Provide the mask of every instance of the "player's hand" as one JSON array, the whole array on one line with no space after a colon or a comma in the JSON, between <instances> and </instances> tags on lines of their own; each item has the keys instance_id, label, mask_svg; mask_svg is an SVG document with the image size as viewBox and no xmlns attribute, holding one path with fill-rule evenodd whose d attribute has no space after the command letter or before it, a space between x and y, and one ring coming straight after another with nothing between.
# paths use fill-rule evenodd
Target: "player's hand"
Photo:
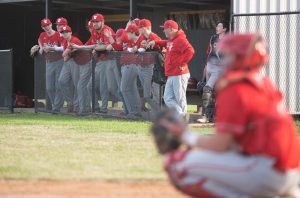
<instances>
[{"instance_id":1,"label":"player's hand","mask_svg":"<svg viewBox=\"0 0 300 198\"><path fill-rule=\"evenodd\" d=\"M33 56L37 53L35 52L38 52L39 50L39 45L34 45L31 49L30 51L30 55Z\"/></svg>"},{"instance_id":2,"label":"player's hand","mask_svg":"<svg viewBox=\"0 0 300 198\"><path fill-rule=\"evenodd\" d=\"M70 55L69 57L68 55L64 57L64 61L66 62L70 59Z\"/></svg>"},{"instance_id":3,"label":"player's hand","mask_svg":"<svg viewBox=\"0 0 300 198\"><path fill-rule=\"evenodd\" d=\"M74 49L80 49L80 46L76 44L72 43L69 43L69 46Z\"/></svg>"},{"instance_id":4,"label":"player's hand","mask_svg":"<svg viewBox=\"0 0 300 198\"><path fill-rule=\"evenodd\" d=\"M52 49L52 47L51 47L47 45L47 46L44 47L44 51L47 53L51 51Z\"/></svg>"},{"instance_id":5,"label":"player's hand","mask_svg":"<svg viewBox=\"0 0 300 198\"><path fill-rule=\"evenodd\" d=\"M153 49L155 45L156 44L154 40L149 42L148 43L146 47L148 49Z\"/></svg>"},{"instance_id":6,"label":"player's hand","mask_svg":"<svg viewBox=\"0 0 300 198\"><path fill-rule=\"evenodd\" d=\"M108 46L107 44L106 50L108 51L112 51L113 49L112 45L110 43Z\"/></svg>"},{"instance_id":7,"label":"player's hand","mask_svg":"<svg viewBox=\"0 0 300 198\"><path fill-rule=\"evenodd\" d=\"M145 40L144 39L141 43L141 45L143 48L147 48L147 41Z\"/></svg>"},{"instance_id":8,"label":"player's hand","mask_svg":"<svg viewBox=\"0 0 300 198\"><path fill-rule=\"evenodd\" d=\"M135 53L138 51L138 48L139 47L135 46L132 48L132 52Z\"/></svg>"},{"instance_id":9,"label":"player's hand","mask_svg":"<svg viewBox=\"0 0 300 198\"><path fill-rule=\"evenodd\" d=\"M44 51L43 52L43 48L40 48L39 51L40 54L42 55Z\"/></svg>"}]
</instances>

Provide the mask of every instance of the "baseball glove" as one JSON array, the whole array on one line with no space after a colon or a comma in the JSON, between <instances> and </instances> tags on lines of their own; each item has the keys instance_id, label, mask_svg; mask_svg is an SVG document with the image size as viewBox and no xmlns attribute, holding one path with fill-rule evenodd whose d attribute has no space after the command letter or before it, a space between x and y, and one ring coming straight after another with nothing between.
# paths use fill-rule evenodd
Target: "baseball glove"
<instances>
[{"instance_id":1,"label":"baseball glove","mask_svg":"<svg viewBox=\"0 0 300 198\"><path fill-rule=\"evenodd\" d=\"M35 56L39 49L39 45L35 45L31 48L30 52L30 56L33 56L31 57Z\"/></svg>"},{"instance_id":2,"label":"baseball glove","mask_svg":"<svg viewBox=\"0 0 300 198\"><path fill-rule=\"evenodd\" d=\"M154 122L151 128L151 132L154 138L154 141L156 145L157 149L160 154L164 154L178 149L179 148L181 143L180 142L178 139L178 137L174 136L171 131L160 123L160 121L169 111L165 111L161 113L160 114L155 122Z\"/></svg>"},{"instance_id":3,"label":"baseball glove","mask_svg":"<svg viewBox=\"0 0 300 198\"><path fill-rule=\"evenodd\" d=\"M179 148L181 143L179 141L177 137L173 137L175 136L165 127L158 124L154 124L151 129L152 135L153 133L155 143L157 147L159 153L162 154L176 150Z\"/></svg>"}]
</instances>

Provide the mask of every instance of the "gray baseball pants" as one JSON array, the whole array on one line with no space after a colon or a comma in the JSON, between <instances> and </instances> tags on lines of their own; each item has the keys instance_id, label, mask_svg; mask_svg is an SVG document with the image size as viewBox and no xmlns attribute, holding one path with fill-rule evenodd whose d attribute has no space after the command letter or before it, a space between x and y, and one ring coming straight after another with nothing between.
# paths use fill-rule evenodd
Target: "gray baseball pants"
<instances>
[{"instance_id":1,"label":"gray baseball pants","mask_svg":"<svg viewBox=\"0 0 300 198\"><path fill-rule=\"evenodd\" d=\"M138 75L142 85L143 89L143 100L148 103L153 111L157 111L159 110L159 106L152 97L152 84L153 70L154 66L153 64L142 67L142 66L139 65L138 68Z\"/></svg>"},{"instance_id":2,"label":"gray baseball pants","mask_svg":"<svg viewBox=\"0 0 300 198\"><path fill-rule=\"evenodd\" d=\"M131 65L123 65L121 68L121 72L122 76L121 81L121 86L120 84L122 96L124 97L124 101L129 114L140 114L141 112L141 103L140 96L138 91L137 82L138 73L138 69L137 65L133 64L129 64Z\"/></svg>"},{"instance_id":3,"label":"gray baseball pants","mask_svg":"<svg viewBox=\"0 0 300 198\"><path fill-rule=\"evenodd\" d=\"M168 76L168 78L165 86L164 95L164 101L166 105L170 108L174 108L177 112L183 115L187 114L187 106L186 93L188 82L189 77L190 79L190 74L188 73L186 74L175 76Z\"/></svg>"},{"instance_id":4,"label":"gray baseball pants","mask_svg":"<svg viewBox=\"0 0 300 198\"><path fill-rule=\"evenodd\" d=\"M69 105L74 106L74 108L78 109L79 107L78 100L77 87L79 79L79 65L72 59L70 59L70 60L64 63L60 76L58 81L63 94L65 100L68 104Z\"/></svg>"},{"instance_id":5,"label":"gray baseball pants","mask_svg":"<svg viewBox=\"0 0 300 198\"><path fill-rule=\"evenodd\" d=\"M79 107L79 113L87 113L91 111L90 100L88 88L88 84L90 80L91 76L92 68L92 61L90 61L84 65L79 65L79 78L77 86L78 99Z\"/></svg>"},{"instance_id":6,"label":"gray baseball pants","mask_svg":"<svg viewBox=\"0 0 300 198\"><path fill-rule=\"evenodd\" d=\"M63 59L59 59L61 60L53 61L47 61L46 64L46 89L48 97L52 105L52 110L57 111L61 110L60 109L63 105L63 96L61 90L59 86L58 80L64 63Z\"/></svg>"}]
</instances>

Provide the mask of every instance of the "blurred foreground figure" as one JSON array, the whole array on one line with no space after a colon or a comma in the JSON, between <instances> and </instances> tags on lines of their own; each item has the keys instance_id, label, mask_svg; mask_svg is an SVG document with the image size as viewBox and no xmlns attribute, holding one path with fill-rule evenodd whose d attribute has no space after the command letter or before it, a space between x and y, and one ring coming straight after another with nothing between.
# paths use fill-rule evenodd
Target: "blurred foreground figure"
<instances>
[{"instance_id":1,"label":"blurred foreground figure","mask_svg":"<svg viewBox=\"0 0 300 198\"><path fill-rule=\"evenodd\" d=\"M224 55L226 61L227 69L216 85L217 98L216 129L213 135L201 135L187 131L187 125L176 111L167 110L158 115L151 129L159 152L165 156L164 167L169 176L172 183L181 191L192 196L206 198L224 197L228 198L247 197L300 197L298 186L299 182L299 155L298 138L293 120L282 104L282 95L267 77L262 77L259 73L268 58L267 46L261 36L256 34L232 34L224 37L217 46Z\"/></svg>"}]
</instances>

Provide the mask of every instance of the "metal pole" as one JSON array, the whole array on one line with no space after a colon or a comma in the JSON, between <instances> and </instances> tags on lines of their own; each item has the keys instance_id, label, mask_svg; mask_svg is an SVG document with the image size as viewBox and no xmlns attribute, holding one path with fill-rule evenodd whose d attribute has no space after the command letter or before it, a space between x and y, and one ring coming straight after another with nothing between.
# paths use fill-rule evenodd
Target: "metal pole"
<instances>
[{"instance_id":1,"label":"metal pole","mask_svg":"<svg viewBox=\"0 0 300 198\"><path fill-rule=\"evenodd\" d=\"M11 96L11 105L10 109L11 113L14 113L14 101L13 92L14 84L13 71L14 73L13 64L13 49L10 49L10 57L11 61L10 59L11 65L11 72L10 76L11 80L11 94L10 92Z\"/></svg>"},{"instance_id":2,"label":"metal pole","mask_svg":"<svg viewBox=\"0 0 300 198\"><path fill-rule=\"evenodd\" d=\"M45 0L45 17L47 18L51 18L52 6L52 0Z\"/></svg>"},{"instance_id":3,"label":"metal pole","mask_svg":"<svg viewBox=\"0 0 300 198\"><path fill-rule=\"evenodd\" d=\"M132 18L136 18L137 16L137 0L130 0L130 15Z\"/></svg>"},{"instance_id":4,"label":"metal pole","mask_svg":"<svg viewBox=\"0 0 300 198\"><path fill-rule=\"evenodd\" d=\"M95 103L98 102L98 97L96 101L95 94L96 96L95 91L95 68L96 62L94 56L92 59L92 102L91 100L92 104L92 113L95 113Z\"/></svg>"}]
</instances>

